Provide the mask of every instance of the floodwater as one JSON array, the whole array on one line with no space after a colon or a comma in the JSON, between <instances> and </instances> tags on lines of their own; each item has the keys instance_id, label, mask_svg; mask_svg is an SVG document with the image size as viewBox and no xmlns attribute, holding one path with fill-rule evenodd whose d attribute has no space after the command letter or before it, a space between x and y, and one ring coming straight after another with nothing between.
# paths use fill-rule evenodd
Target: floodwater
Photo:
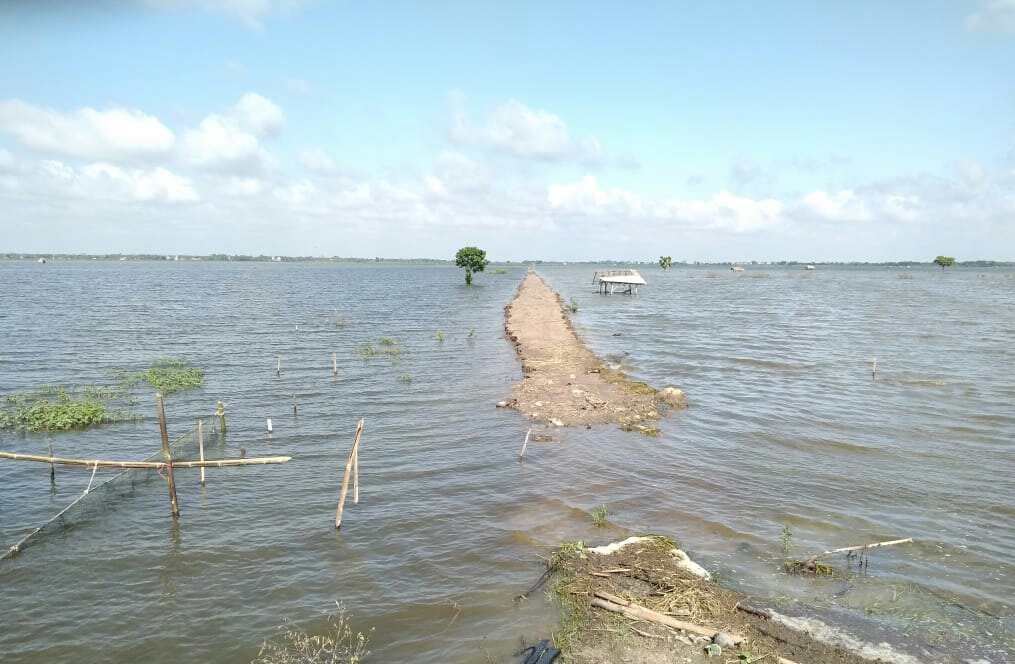
<instances>
[{"instance_id":1,"label":"floodwater","mask_svg":"<svg viewBox=\"0 0 1015 664\"><path fill-rule=\"evenodd\" d=\"M145 369L155 357L181 357L206 370L204 389L167 396L170 435L183 435L225 401L228 433L209 437L209 456L292 455L288 465L211 469L203 489L196 469L176 471L182 518L174 525L163 481L140 482L130 494L41 534L13 559L0 561L0 658L5 662L249 662L285 619L317 634L340 601L358 630L369 631L372 662L508 662L521 641L548 636L557 612L541 593L515 601L542 573L541 558L563 539L602 543L637 531L672 535L723 582L789 614L808 614L932 661L1010 661L1015 640L1015 446L1015 272L1007 269L750 268L744 274L706 268L643 269L649 283L637 297L595 295L590 266L542 266L537 269L565 299L576 298L575 327L598 355L654 386L675 385L686 392L690 408L665 417L658 439L620 431L614 426L560 430L556 442L530 443L523 464L517 455L529 423L517 412L494 408L521 374L513 349L502 335L503 310L524 273L482 274L471 289L452 267L196 263L0 262L0 393L107 382L109 369ZM54 487L43 464L0 460L0 545L5 549L80 495L92 479L90 470L58 466ZM134 407L146 420L51 436L2 434L0 449L85 458L143 459L159 448L153 393L141 386ZM915 543L870 551L867 569L832 579L797 578L779 572L787 524L793 558L840 546L913 536ZM341 532L333 528L338 493L356 422L363 417L360 504L347 502ZM383 352L364 360L359 349L384 337L402 352L396 362ZM589 511L607 504L611 526L594 528ZM116 474L99 470L95 484Z\"/></svg>"}]
</instances>

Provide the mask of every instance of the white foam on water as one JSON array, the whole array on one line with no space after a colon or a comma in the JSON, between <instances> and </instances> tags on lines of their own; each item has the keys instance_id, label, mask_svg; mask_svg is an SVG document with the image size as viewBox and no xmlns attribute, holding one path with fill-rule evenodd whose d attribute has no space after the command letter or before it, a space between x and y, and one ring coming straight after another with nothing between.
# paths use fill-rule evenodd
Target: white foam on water
<instances>
[{"instance_id":1,"label":"white foam on water","mask_svg":"<svg viewBox=\"0 0 1015 664\"><path fill-rule=\"evenodd\" d=\"M808 635L816 640L831 646L840 647L850 651L866 659L893 664L921 664L920 660L910 655L898 652L889 644L884 642L875 644L863 641L838 628L830 626L815 618L803 618L786 616L773 611L771 619L791 629Z\"/></svg>"}]
</instances>

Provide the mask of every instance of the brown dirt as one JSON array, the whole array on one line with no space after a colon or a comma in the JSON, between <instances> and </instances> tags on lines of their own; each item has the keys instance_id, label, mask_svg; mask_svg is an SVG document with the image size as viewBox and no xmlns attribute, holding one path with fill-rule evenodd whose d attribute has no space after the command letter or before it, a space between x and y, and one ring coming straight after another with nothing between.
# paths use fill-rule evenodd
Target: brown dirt
<instances>
[{"instance_id":1,"label":"brown dirt","mask_svg":"<svg viewBox=\"0 0 1015 664\"><path fill-rule=\"evenodd\" d=\"M743 595L722 588L677 567L670 552L675 543L665 537L654 541L631 544L609 555L586 553L584 557L557 554L548 562L556 574L555 594L571 599L562 603L565 611L564 632L556 636L565 664L612 664L627 662L646 664L714 662L724 663L745 661L737 658L742 653L750 653L750 661L776 664L780 657L802 664L871 664L868 660L843 649L830 646L782 625L738 609L738 603L748 601ZM621 615L591 606L595 591L605 591L659 612L674 614L681 620L743 637L745 642L710 658L703 650L710 639L649 622L635 622Z\"/></svg>"},{"instance_id":2,"label":"brown dirt","mask_svg":"<svg viewBox=\"0 0 1015 664\"><path fill-rule=\"evenodd\" d=\"M629 380L623 373L608 369L581 341L573 330L562 300L536 273L530 271L522 281L514 298L505 308L505 332L515 345L522 364L523 380L514 386L507 405L518 410L532 420L556 426L565 426L613 423L651 435L659 431L650 425L667 406L657 398L657 391L644 383Z\"/></svg>"}]
</instances>

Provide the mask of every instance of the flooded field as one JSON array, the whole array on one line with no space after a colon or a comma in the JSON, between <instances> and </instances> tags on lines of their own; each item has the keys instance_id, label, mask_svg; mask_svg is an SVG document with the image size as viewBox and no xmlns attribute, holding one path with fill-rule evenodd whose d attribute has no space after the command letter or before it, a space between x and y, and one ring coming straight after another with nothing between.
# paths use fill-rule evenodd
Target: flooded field
<instances>
[{"instance_id":1,"label":"flooded field","mask_svg":"<svg viewBox=\"0 0 1015 664\"><path fill-rule=\"evenodd\" d=\"M0 651L5 662L249 662L285 618L316 630L338 600L349 610L356 630L371 630L371 661L508 661L521 640L547 636L557 611L538 593L522 604L512 601L542 573L541 558L564 538L601 543L635 530L670 534L725 583L792 613L812 613L871 638L940 654L939 662L973 656L1007 662L1014 641L1015 451L1015 273L1009 270L841 268L750 268L744 274L705 268L644 269L649 284L638 297L596 295L590 280L595 266L543 266L537 270L562 296L580 306L573 323L592 350L639 381L683 388L690 407L660 421L661 437L651 438L605 426L561 430L554 442L530 443L523 465L516 458L528 424L518 412L493 407L521 376L514 350L503 334L503 311L525 271L480 275L471 289L453 267L177 263L14 263L0 263L0 393L108 382L110 369L141 370L159 357L180 357L205 370L204 388L167 396L170 436L179 437L225 402L229 432L210 439L209 456L292 455L286 465L209 470L204 489L196 471L177 471L182 519L172 522L164 483L158 477L40 537L13 559L0 562ZM54 487L44 464L0 460L0 544L4 550L82 493L92 472L58 467ZM153 393L141 384L132 407L146 419L78 432L1 436L0 450L82 458L144 458L159 448ZM867 573L822 581L780 573L786 524L792 531L791 554L799 558L833 547L911 536L916 543L871 552ZM335 506L356 421L366 419L360 453L361 501L346 508L340 533L333 528ZM590 511L607 504L611 526L594 528ZM116 473L99 470L96 483Z\"/></svg>"}]
</instances>

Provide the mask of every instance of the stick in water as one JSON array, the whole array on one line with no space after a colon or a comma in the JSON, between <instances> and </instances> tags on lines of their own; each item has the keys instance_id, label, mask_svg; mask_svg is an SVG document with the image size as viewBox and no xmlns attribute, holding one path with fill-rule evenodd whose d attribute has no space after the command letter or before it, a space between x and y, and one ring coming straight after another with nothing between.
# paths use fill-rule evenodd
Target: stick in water
<instances>
[{"instance_id":1,"label":"stick in water","mask_svg":"<svg viewBox=\"0 0 1015 664\"><path fill-rule=\"evenodd\" d=\"M519 457L520 461L524 458L525 450L526 452L527 444L531 433L531 429L531 428L527 431Z\"/></svg>"},{"instance_id":2,"label":"stick in water","mask_svg":"<svg viewBox=\"0 0 1015 664\"><path fill-rule=\"evenodd\" d=\"M204 454L203 429L203 422L199 418L198 425L199 453L200 461L204 462L205 459ZM200 482L201 486L205 486L205 468L201 466Z\"/></svg>"},{"instance_id":3,"label":"stick in water","mask_svg":"<svg viewBox=\"0 0 1015 664\"><path fill-rule=\"evenodd\" d=\"M335 528L339 529L341 525L342 515L351 472L357 449L364 424L364 420L362 418L357 425L353 446L347 462L340 494L340 498L337 509L336 516Z\"/></svg>"}]
</instances>

